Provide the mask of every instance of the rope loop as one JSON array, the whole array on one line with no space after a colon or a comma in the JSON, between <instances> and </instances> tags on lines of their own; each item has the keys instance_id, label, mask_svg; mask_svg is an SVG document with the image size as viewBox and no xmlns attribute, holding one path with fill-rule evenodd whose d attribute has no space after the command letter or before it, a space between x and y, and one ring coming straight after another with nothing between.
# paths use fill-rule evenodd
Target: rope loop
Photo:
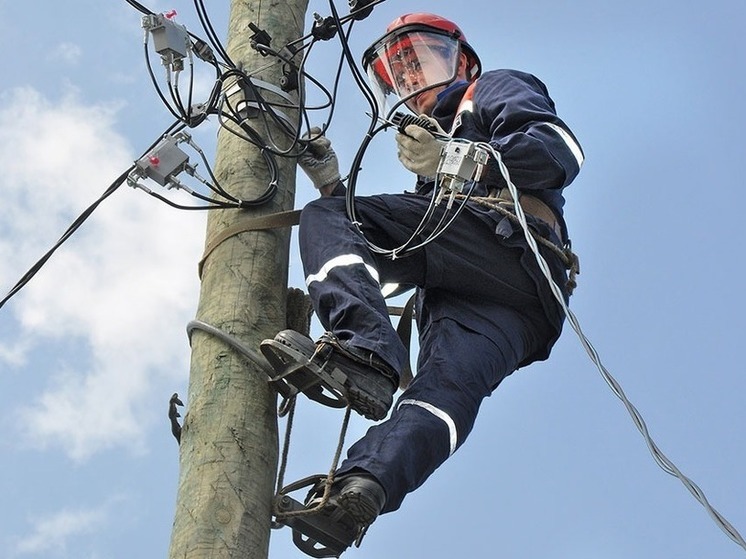
<instances>
[{"instance_id":1,"label":"rope loop","mask_svg":"<svg viewBox=\"0 0 746 559\"><path fill-rule=\"evenodd\" d=\"M577 285L577 276L580 272L580 267L579 258L572 250L569 240L564 247L559 246L541 235L533 229L529 229L530 234L538 243L552 251L560 260L568 271L568 279L566 283L567 294L571 296ZM494 210L506 217L513 223L520 227L522 226L520 220L512 208L514 208L514 204L504 199L496 197L471 197L470 201L489 209ZM463 195L457 195L457 198L463 198Z\"/></svg>"}]
</instances>

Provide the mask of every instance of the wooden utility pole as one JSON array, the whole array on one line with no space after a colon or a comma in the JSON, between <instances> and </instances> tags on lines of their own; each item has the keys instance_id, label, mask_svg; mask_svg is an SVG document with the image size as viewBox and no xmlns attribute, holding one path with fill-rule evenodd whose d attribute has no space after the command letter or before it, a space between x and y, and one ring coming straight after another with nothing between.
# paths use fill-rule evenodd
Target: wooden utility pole
<instances>
[{"instance_id":1,"label":"wooden utility pole","mask_svg":"<svg viewBox=\"0 0 746 559\"><path fill-rule=\"evenodd\" d=\"M197 329L192 336L192 355L186 413L181 433L178 495L169 555L170 559L266 559L268 555L272 502L278 457L276 396L268 385L266 374L215 336ZM286 228L241 233L220 242L204 263L197 319L226 332L248 347L258 350L260 342L286 327L286 300L290 230ZM267 31L272 38L271 47L278 49L302 35L308 0L273 2L257 0L232 0L227 47L231 59L247 73L253 74L252 69L265 67L276 59L264 57L251 48L249 22ZM258 148L222 129L218 138L215 174L222 187L242 200L254 199L265 191L269 180L268 168ZM247 217L292 209L295 191L295 160L277 157L280 172L279 189L273 201L255 210L212 210L208 216L207 244L226 228ZM282 65L274 64L254 76L271 84L281 84ZM277 128L272 131L275 140L285 137ZM264 125L261 119L254 121L260 131Z\"/></svg>"}]
</instances>

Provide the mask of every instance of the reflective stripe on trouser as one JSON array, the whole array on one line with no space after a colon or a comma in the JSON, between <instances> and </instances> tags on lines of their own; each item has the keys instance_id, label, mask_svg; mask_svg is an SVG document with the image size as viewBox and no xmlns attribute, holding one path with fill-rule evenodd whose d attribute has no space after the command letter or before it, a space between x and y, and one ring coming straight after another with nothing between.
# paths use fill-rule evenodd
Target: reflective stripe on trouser
<instances>
[{"instance_id":1,"label":"reflective stripe on trouser","mask_svg":"<svg viewBox=\"0 0 746 559\"><path fill-rule=\"evenodd\" d=\"M431 326L434 336L423 335L418 363L418 373L410 387L402 394L390 418L370 428L364 437L350 448L346 459L339 469L339 474L360 468L371 473L380 481L387 493L387 501L383 513L398 509L407 493L414 490L464 443L474 424L481 402L517 365L517 358L512 346L520 344L521 331L506 336L499 346L479 333L472 331L449 319L441 319ZM520 328L520 320L514 323Z\"/></svg>"},{"instance_id":2,"label":"reflective stripe on trouser","mask_svg":"<svg viewBox=\"0 0 746 559\"><path fill-rule=\"evenodd\" d=\"M467 211L435 242L411 256L392 260L371 252L363 238L347 217L344 197L324 197L307 204L302 212L299 233L300 250L309 293L321 324L336 335L344 344L372 351L399 372L408 356L391 323L380 287L384 282L418 286L436 295L436 299L446 302L438 293L451 294L451 306L444 313L467 325L476 304L478 315L485 304L501 303L530 312L542 314L533 282L519 264L520 252L499 242L492 228ZM379 247L390 249L402 245L417 227L429 204L428 197L402 194L373 196L357 199L357 217L367 238ZM528 335L530 342L536 336ZM466 305L464 298L472 302Z\"/></svg>"},{"instance_id":3,"label":"reflective stripe on trouser","mask_svg":"<svg viewBox=\"0 0 746 559\"><path fill-rule=\"evenodd\" d=\"M301 215L299 234L300 249L308 291L313 303L316 314L324 328L334 333L343 344L372 351L398 372L407 358L407 352L390 321L385 300L381 292L381 279L379 275L379 263L371 253L364 239L347 218L344 197L326 197L314 201L306 205Z\"/></svg>"},{"instance_id":4,"label":"reflective stripe on trouser","mask_svg":"<svg viewBox=\"0 0 746 559\"><path fill-rule=\"evenodd\" d=\"M352 446L338 473L362 468L379 479L388 494L384 512L398 509L406 494L420 486L464 441L471 430L481 402L511 372L543 355L558 334L560 324L548 319L538 293L535 277L528 273L523 261L534 262L521 247L525 245L520 232L508 239L500 238L491 224L466 210L436 241L412 256L391 260L372 253L346 214L344 197L326 197L307 204L301 216L299 241L309 293L321 324L351 346L372 350L399 372L407 354L390 321L379 285L392 282L420 287L418 315L420 342L417 374L413 383L402 395L388 420L370 428L363 438ZM367 238L379 247L391 249L405 242L418 225L430 201L421 195L373 195L357 199L357 218Z\"/></svg>"}]
</instances>

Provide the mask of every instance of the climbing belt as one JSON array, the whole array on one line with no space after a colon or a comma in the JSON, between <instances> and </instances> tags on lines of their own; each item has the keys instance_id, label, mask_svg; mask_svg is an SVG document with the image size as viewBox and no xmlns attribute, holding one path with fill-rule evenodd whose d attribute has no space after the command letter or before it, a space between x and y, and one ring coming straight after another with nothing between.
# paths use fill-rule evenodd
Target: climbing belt
<instances>
[{"instance_id":1,"label":"climbing belt","mask_svg":"<svg viewBox=\"0 0 746 559\"><path fill-rule=\"evenodd\" d=\"M568 279L566 285L568 294L571 295L577 286L576 276L580 273L579 257L572 251L569 241L566 247L561 247L542 236L533 229L529 228L530 234L538 243L547 248L559 257L564 266L568 271ZM515 224L522 227L522 223L516 214L514 202L498 197L477 197L471 196L470 201L489 209L494 210L506 217ZM463 199L464 195L457 195L457 199Z\"/></svg>"}]
</instances>

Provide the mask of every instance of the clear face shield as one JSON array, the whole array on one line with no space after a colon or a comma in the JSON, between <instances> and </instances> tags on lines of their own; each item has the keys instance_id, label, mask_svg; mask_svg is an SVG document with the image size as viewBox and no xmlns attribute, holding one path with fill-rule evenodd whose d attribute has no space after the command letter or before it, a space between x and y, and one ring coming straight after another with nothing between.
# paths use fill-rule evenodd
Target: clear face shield
<instances>
[{"instance_id":1,"label":"clear face shield","mask_svg":"<svg viewBox=\"0 0 746 559\"><path fill-rule=\"evenodd\" d=\"M460 49L458 40L452 35L427 29L408 29L393 32L376 41L364 54L363 64L376 97L380 111L384 112L392 104L394 108L403 102L411 106L408 101L415 99L423 91L451 83L457 76ZM400 99L398 103L392 100L392 96Z\"/></svg>"}]
</instances>

